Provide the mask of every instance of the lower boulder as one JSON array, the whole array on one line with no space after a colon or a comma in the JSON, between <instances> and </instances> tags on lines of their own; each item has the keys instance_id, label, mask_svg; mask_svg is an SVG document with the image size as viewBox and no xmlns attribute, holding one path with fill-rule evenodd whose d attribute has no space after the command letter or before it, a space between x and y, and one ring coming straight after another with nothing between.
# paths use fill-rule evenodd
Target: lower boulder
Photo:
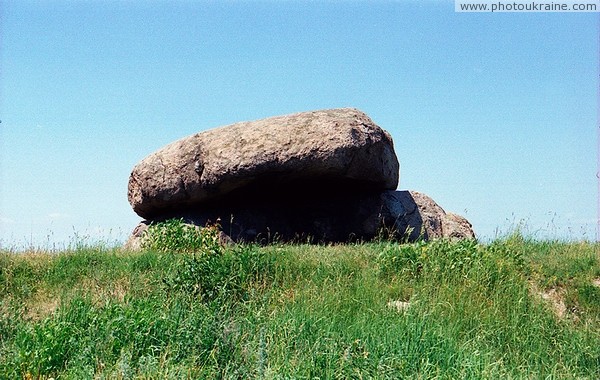
<instances>
[{"instance_id":1,"label":"lower boulder","mask_svg":"<svg viewBox=\"0 0 600 380\"><path fill-rule=\"evenodd\" d=\"M475 239L471 224L463 217L450 213L446 213L438 204L425 194L412 191L384 191L382 192L355 194L333 194L314 196L299 196L295 194L255 198L250 201L237 201L163 215L150 221L145 221L138 225L126 245L128 249L137 249L144 230L149 223L162 221L172 218L182 218L185 222L198 226L204 226L211 223L219 223L224 233L236 242L255 242L263 244L273 242L315 242L320 243L362 241L372 240L378 236L406 241L426 240L438 238Z\"/></svg>"}]
</instances>

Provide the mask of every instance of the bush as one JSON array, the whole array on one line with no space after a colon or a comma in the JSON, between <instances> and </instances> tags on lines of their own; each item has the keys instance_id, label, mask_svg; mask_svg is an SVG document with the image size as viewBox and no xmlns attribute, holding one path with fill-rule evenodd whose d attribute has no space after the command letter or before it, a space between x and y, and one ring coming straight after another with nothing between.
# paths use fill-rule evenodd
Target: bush
<instances>
[{"instance_id":1,"label":"bush","mask_svg":"<svg viewBox=\"0 0 600 380\"><path fill-rule=\"evenodd\" d=\"M256 283L263 283L269 278L274 263L273 257L251 246L238 246L232 249L225 249L220 242L220 231L218 225L211 225L201 228L185 223L182 219L172 219L167 221L150 225L142 240L142 248L167 253L177 252L182 254L176 261L170 275L163 278L163 282L168 292L182 294L192 297L197 297L205 301L213 300L219 297L230 299L243 299L247 291Z\"/></svg>"},{"instance_id":2,"label":"bush","mask_svg":"<svg viewBox=\"0 0 600 380\"><path fill-rule=\"evenodd\" d=\"M161 222L150 225L142 237L142 248L152 250L163 252L202 252L209 255L221 253L222 249L220 242L220 232L218 224L211 225L201 228L185 223L183 219L171 219L164 222Z\"/></svg>"},{"instance_id":3,"label":"bush","mask_svg":"<svg viewBox=\"0 0 600 380\"><path fill-rule=\"evenodd\" d=\"M274 266L274 258L253 247L243 246L232 250L226 250L219 254L208 254L201 252L184 255L172 274L163 280L168 291L179 293L194 297L198 297L204 301L214 300L218 297L235 300L240 300L246 298L248 290L255 285L262 285L271 279Z\"/></svg>"}]
</instances>

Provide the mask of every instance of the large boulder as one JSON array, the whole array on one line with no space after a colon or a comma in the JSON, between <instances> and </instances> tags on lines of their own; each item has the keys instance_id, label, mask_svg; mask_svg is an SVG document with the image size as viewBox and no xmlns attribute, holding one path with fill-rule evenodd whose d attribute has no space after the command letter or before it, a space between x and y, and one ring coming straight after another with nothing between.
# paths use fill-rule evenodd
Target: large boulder
<instances>
[{"instance_id":1,"label":"large boulder","mask_svg":"<svg viewBox=\"0 0 600 380\"><path fill-rule=\"evenodd\" d=\"M409 191L384 191L380 192L357 194L330 194L325 196L284 198L275 199L256 198L249 202L234 202L223 205L165 215L164 218L182 218L188 223L199 226L219 222L224 233L237 242L250 242L269 243L273 241L283 241L342 242L364 240L371 240L376 237L393 238L403 241L415 241L419 239L447 238L470 239L476 238L469 222L459 216L445 212L438 204L425 194ZM143 222L134 232L132 241L141 236L147 222Z\"/></svg>"},{"instance_id":2,"label":"large boulder","mask_svg":"<svg viewBox=\"0 0 600 380\"><path fill-rule=\"evenodd\" d=\"M235 124L196 134L172 143L147 157L135 166L129 178L128 199L136 213L145 218L155 218L193 208L201 211L213 207L218 203L226 205L245 199L250 195L269 193L274 196L296 194L304 195L311 192L322 194L338 194L343 191L349 194L357 194L372 191L395 190L398 184L399 166L390 135L379 127L366 115L359 110L347 108L306 112Z\"/></svg>"}]
</instances>

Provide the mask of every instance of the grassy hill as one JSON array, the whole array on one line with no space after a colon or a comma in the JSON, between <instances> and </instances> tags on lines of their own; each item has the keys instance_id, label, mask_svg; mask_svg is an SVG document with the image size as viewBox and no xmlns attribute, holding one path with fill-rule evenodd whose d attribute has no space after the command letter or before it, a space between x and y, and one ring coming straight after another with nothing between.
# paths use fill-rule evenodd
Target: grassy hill
<instances>
[{"instance_id":1,"label":"grassy hill","mask_svg":"<svg viewBox=\"0 0 600 380\"><path fill-rule=\"evenodd\" d=\"M115 379L248 378L284 379L513 378L600 378L600 248L599 244L535 241L516 234L488 243L436 241L401 245L393 242L327 246L309 245L236 246L221 248L211 236L204 236L193 247L179 241L150 245L141 252L87 246L59 253L0 253L0 379Z\"/></svg>"}]
</instances>

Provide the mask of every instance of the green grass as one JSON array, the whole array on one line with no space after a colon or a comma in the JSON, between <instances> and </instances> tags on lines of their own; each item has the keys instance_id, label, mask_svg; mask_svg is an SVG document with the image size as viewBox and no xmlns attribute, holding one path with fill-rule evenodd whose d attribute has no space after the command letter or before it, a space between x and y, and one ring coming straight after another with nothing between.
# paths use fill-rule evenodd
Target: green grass
<instances>
[{"instance_id":1,"label":"green grass","mask_svg":"<svg viewBox=\"0 0 600 380\"><path fill-rule=\"evenodd\" d=\"M117 249L82 247L56 254L0 252L0 379L131 379L232 378L289 379L520 378L600 378L600 288L593 282L600 277L599 244L533 241L517 234L488 243L438 241L403 245L391 242L325 246L310 245L234 246L220 249L210 237L194 249L169 249L156 245L141 252L128 252ZM543 300L540 293L558 289L561 300ZM410 303L403 311L387 305L391 300ZM567 312L558 317L553 302L564 302Z\"/></svg>"}]
</instances>

